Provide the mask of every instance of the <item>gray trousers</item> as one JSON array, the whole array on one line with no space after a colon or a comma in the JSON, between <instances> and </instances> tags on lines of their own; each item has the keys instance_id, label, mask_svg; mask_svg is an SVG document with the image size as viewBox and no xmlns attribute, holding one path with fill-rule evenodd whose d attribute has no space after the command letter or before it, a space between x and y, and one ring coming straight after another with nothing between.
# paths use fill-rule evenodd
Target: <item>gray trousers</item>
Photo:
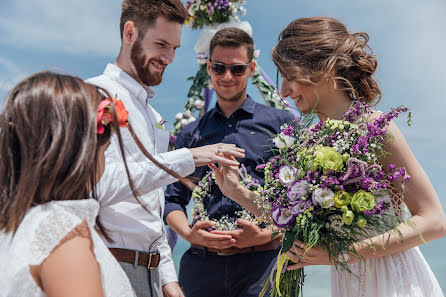
<instances>
[{"instance_id":1,"label":"gray trousers","mask_svg":"<svg viewBox=\"0 0 446 297\"><path fill-rule=\"evenodd\" d=\"M158 268L152 269L150 270L145 267L139 265L135 266L132 264L124 262L119 262L119 263L127 275L135 292L137 297L161 297L163 296L159 278L159 273Z\"/></svg>"}]
</instances>

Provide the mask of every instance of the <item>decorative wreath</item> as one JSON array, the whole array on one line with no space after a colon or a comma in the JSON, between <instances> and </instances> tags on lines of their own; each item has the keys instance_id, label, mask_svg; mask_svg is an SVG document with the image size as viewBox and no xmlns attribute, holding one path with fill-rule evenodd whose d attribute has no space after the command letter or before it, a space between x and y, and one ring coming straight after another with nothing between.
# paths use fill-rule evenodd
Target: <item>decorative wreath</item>
<instances>
[{"instance_id":1,"label":"decorative wreath","mask_svg":"<svg viewBox=\"0 0 446 297\"><path fill-rule=\"evenodd\" d=\"M238 218L248 220L258 225L261 223L252 213L245 209L235 212L235 217L223 216L220 220L210 218L204 206L203 201L205 197L209 197L211 192L212 187L216 182L214 173L210 170L202 179L194 190L192 194L194 201L194 207L192 211L193 222L208 220L217 223L211 228L215 230L225 230L225 231L238 229L237 222ZM263 188L258 181L248 174L243 164L239 170L240 183L246 188L260 196Z\"/></svg>"}]
</instances>

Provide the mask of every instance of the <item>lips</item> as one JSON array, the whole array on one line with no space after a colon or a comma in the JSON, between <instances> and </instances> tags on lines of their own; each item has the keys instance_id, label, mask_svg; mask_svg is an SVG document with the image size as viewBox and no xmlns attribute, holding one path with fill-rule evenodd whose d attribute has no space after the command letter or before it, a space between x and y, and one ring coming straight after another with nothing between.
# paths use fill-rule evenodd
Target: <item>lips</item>
<instances>
[{"instance_id":1,"label":"lips","mask_svg":"<svg viewBox=\"0 0 446 297\"><path fill-rule=\"evenodd\" d=\"M297 105L297 103L301 101L303 98L303 97L304 96L300 95L298 96L297 96L293 98L292 98L296 105Z\"/></svg>"},{"instance_id":2,"label":"lips","mask_svg":"<svg viewBox=\"0 0 446 297\"><path fill-rule=\"evenodd\" d=\"M160 72L164 70L165 66L164 66L160 64L155 62L151 62L151 64L155 69L156 70Z\"/></svg>"}]
</instances>

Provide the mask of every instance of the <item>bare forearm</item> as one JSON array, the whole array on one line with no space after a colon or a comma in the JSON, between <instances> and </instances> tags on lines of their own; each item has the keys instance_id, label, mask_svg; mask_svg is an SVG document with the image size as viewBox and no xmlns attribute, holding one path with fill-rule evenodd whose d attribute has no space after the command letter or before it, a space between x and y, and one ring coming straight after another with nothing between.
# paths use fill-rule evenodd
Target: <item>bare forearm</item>
<instances>
[{"instance_id":1,"label":"bare forearm","mask_svg":"<svg viewBox=\"0 0 446 297\"><path fill-rule=\"evenodd\" d=\"M171 228L178 234L183 238L187 241L191 230L191 229L189 225L189 222L186 215L183 211L179 210L174 210L167 215L166 220L170 228Z\"/></svg>"},{"instance_id":2,"label":"bare forearm","mask_svg":"<svg viewBox=\"0 0 446 297\"><path fill-rule=\"evenodd\" d=\"M404 251L420 245L422 244L442 237L446 231L444 229L444 216L440 216L438 220L433 219L429 220L416 214L406 223L402 223L397 227L403 238L402 241L398 232L399 231L390 231L378 236L363 241L355 245L357 251L362 257L366 259L386 256ZM353 258L351 262L356 262L359 260ZM370 247L371 244L374 248Z\"/></svg>"}]
</instances>

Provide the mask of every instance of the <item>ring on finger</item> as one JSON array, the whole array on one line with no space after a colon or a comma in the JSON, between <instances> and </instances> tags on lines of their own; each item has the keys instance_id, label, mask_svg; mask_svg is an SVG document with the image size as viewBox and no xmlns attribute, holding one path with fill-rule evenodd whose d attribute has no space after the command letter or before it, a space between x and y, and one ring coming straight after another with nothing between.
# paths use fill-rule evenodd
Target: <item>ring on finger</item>
<instances>
[{"instance_id":1,"label":"ring on finger","mask_svg":"<svg viewBox=\"0 0 446 297\"><path fill-rule=\"evenodd\" d=\"M220 145L217 149L217 154L220 154L222 150L222 148Z\"/></svg>"}]
</instances>

